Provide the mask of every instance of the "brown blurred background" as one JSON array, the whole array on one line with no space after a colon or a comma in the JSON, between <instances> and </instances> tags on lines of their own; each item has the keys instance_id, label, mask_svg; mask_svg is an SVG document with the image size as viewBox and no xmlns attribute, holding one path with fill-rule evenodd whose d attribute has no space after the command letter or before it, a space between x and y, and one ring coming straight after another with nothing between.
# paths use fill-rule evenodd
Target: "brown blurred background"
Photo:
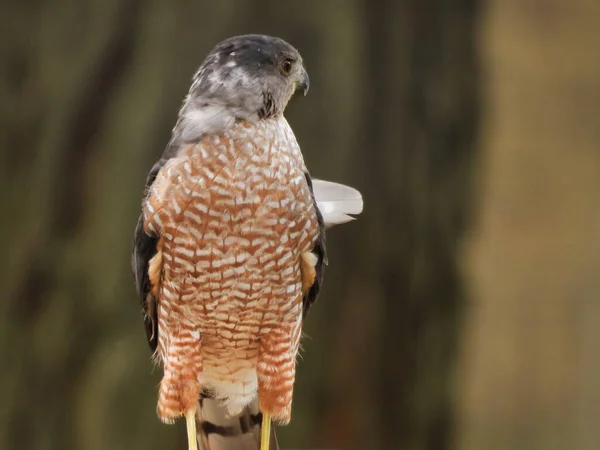
<instances>
[{"instance_id":1,"label":"brown blurred background","mask_svg":"<svg viewBox=\"0 0 600 450\"><path fill-rule=\"evenodd\" d=\"M130 240L139 210L144 178L166 143L193 73L213 44L231 35L253 32L282 36L300 49L312 78L310 95L292 104L287 113L314 176L354 185L365 195L365 210L357 222L329 231L329 261L324 292L309 316L297 380L292 424L278 431L283 449L405 450L600 450L600 212L600 3L596 0L340 0L284 2L273 0L217 1L185 0L33 0L0 4L0 230L6 251L0 267L0 449L185 449L184 427L162 425L155 415L156 389L161 373L151 365L129 267Z\"/></svg>"}]
</instances>

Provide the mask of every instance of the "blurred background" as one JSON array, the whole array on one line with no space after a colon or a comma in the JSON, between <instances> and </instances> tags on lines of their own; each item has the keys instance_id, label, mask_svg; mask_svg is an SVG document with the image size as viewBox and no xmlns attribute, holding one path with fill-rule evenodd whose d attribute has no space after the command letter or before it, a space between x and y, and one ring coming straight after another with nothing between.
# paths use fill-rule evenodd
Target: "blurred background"
<instances>
[{"instance_id":1,"label":"blurred background","mask_svg":"<svg viewBox=\"0 0 600 450\"><path fill-rule=\"evenodd\" d=\"M600 448L600 54L600 3L596 0L309 0L299 1L103 0L3 1L0 10L0 228L5 254L0 263L0 449L185 449L184 425L163 426L154 413L160 370L152 367L129 267L129 253L146 174L165 146L191 77L211 47L228 36L252 32L281 36L300 49L311 76L310 95L293 103L287 112L313 176L354 185L364 194L365 211L356 222L328 232L329 262L324 291L309 316L297 380L292 424L278 430L282 449L405 450L592 450Z\"/></svg>"}]
</instances>

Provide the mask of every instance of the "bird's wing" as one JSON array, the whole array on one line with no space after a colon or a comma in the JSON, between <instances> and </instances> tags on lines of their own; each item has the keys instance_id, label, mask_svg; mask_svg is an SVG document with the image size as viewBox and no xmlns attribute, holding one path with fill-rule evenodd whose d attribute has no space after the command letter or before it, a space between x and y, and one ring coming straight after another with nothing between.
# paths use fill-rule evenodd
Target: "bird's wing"
<instances>
[{"instance_id":1,"label":"bird's wing","mask_svg":"<svg viewBox=\"0 0 600 450\"><path fill-rule=\"evenodd\" d=\"M312 194L315 207L317 213L319 228L319 236L312 252L317 258L315 269L316 274L313 284L305 294L303 300L303 314L305 317L311 305L317 300L323 279L324 269L327 264L325 230L332 226L355 220L350 214L356 215L361 213L363 208L363 202L361 194L356 189L340 184L311 178L306 172L306 179Z\"/></svg>"},{"instance_id":2,"label":"bird's wing","mask_svg":"<svg viewBox=\"0 0 600 450\"><path fill-rule=\"evenodd\" d=\"M142 307L144 324L148 341L152 351L156 351L158 340L157 309L157 300L151 292L152 288L149 275L149 267L150 261L157 252L157 245L159 240L159 236L151 233L144 229L144 216L143 213L139 216L133 239L133 246L131 260L132 271L134 276L137 293ZM165 154L153 167L148 176L146 181L145 192L147 193L150 187L156 178L157 174L169 158L169 153L165 151Z\"/></svg>"},{"instance_id":3,"label":"bird's wing","mask_svg":"<svg viewBox=\"0 0 600 450\"><path fill-rule=\"evenodd\" d=\"M360 192L351 187L336 183L322 180L314 179L313 184L314 195L318 207L323 217L326 228L354 220L351 215L361 214L363 207L363 201Z\"/></svg>"},{"instance_id":4,"label":"bird's wing","mask_svg":"<svg viewBox=\"0 0 600 450\"><path fill-rule=\"evenodd\" d=\"M305 317L309 309L317 299L323 279L325 265L327 264L326 243L325 228L326 230L325 222L317 201L312 180L308 172L306 172L305 177L311 192L319 226L319 234L312 252L317 258L315 266L315 275L314 282L312 285L304 295L303 300L303 317Z\"/></svg>"}]
</instances>

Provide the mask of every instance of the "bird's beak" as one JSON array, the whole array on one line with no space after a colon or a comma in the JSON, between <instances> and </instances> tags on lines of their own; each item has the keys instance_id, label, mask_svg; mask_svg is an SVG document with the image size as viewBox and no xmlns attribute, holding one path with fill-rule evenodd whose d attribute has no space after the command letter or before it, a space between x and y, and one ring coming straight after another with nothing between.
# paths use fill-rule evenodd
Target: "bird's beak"
<instances>
[{"instance_id":1,"label":"bird's beak","mask_svg":"<svg viewBox=\"0 0 600 450\"><path fill-rule=\"evenodd\" d=\"M296 86L295 93L301 92L304 96L308 93L310 83L308 74L304 68L302 68L302 70L298 77L298 79L296 82Z\"/></svg>"}]
</instances>

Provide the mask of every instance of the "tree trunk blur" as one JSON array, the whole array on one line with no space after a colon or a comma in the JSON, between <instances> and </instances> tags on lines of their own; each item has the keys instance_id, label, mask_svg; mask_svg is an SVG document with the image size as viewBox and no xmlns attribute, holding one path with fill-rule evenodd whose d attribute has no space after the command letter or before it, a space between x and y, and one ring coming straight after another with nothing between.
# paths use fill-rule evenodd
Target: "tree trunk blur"
<instances>
[{"instance_id":1,"label":"tree trunk blur","mask_svg":"<svg viewBox=\"0 0 600 450\"><path fill-rule=\"evenodd\" d=\"M476 1L415 1L402 2L379 2L379 6L368 8L367 24L369 40L368 85L374 86L371 111L381 111L371 115L362 151L372 174L379 174L370 186L364 186L365 197L380 198L372 207L379 208L379 252L363 252L372 257L361 260L378 268L382 297L378 352L374 409L379 419L381 442L375 448L415 450L444 450L453 446L455 423L452 396L452 385L461 327L461 319L466 299L459 267L460 245L469 224L472 212L472 184L476 159L475 141L479 108L478 90L479 74L474 36L477 23ZM399 22L391 21L390 17L400 17Z\"/></svg>"},{"instance_id":2,"label":"tree trunk blur","mask_svg":"<svg viewBox=\"0 0 600 450\"><path fill-rule=\"evenodd\" d=\"M310 95L292 106L289 115L313 175L357 186L365 197L365 212L356 223L329 231L329 266L323 294L309 316L304 356L300 362L292 424L279 430L284 448L310 448L442 450L450 447L453 439L452 380L464 296L457 258L460 241L469 223L478 107L478 67L475 47L477 1L432 1L336 0L287 3L268 0L233 2L106 0L58 0L51 2L12 2L0 16L1 79L0 184L3 212L0 228L8 253L0 271L0 360L0 449L73 449L186 448L183 426L163 426L155 416L156 389L161 370L152 370L129 269L130 239L137 216L145 175L165 144L193 72L212 45L230 35L251 32L279 35L296 45L304 55L312 81Z\"/></svg>"},{"instance_id":3,"label":"tree trunk blur","mask_svg":"<svg viewBox=\"0 0 600 450\"><path fill-rule=\"evenodd\" d=\"M427 450L447 449L453 447L455 425L452 392L462 315L466 300L459 265L460 245L471 220L473 201L471 191L475 170L479 104L479 69L476 41L478 10L477 1L364 1L365 22L362 103L357 123L362 123L351 160L362 161L349 167L343 180L353 179L365 197L365 221L362 216L355 225L330 232L331 240L345 239L346 244L329 258L335 265L342 264L337 290L346 292L330 316L338 330L332 364L338 368L326 389L326 423L324 443L328 447Z\"/></svg>"},{"instance_id":4,"label":"tree trunk blur","mask_svg":"<svg viewBox=\"0 0 600 450\"><path fill-rule=\"evenodd\" d=\"M600 3L596 0L554 0L550 1L494 0L485 8L480 39L489 76L486 85L487 112L482 125L482 144L486 154L479 189L483 198L476 225L468 244L463 267L471 280L470 290L476 300L467 317L460 376L462 412L460 449L467 450L600 450L600 351L600 153L600 61L598 47L600 40Z\"/></svg>"}]
</instances>

